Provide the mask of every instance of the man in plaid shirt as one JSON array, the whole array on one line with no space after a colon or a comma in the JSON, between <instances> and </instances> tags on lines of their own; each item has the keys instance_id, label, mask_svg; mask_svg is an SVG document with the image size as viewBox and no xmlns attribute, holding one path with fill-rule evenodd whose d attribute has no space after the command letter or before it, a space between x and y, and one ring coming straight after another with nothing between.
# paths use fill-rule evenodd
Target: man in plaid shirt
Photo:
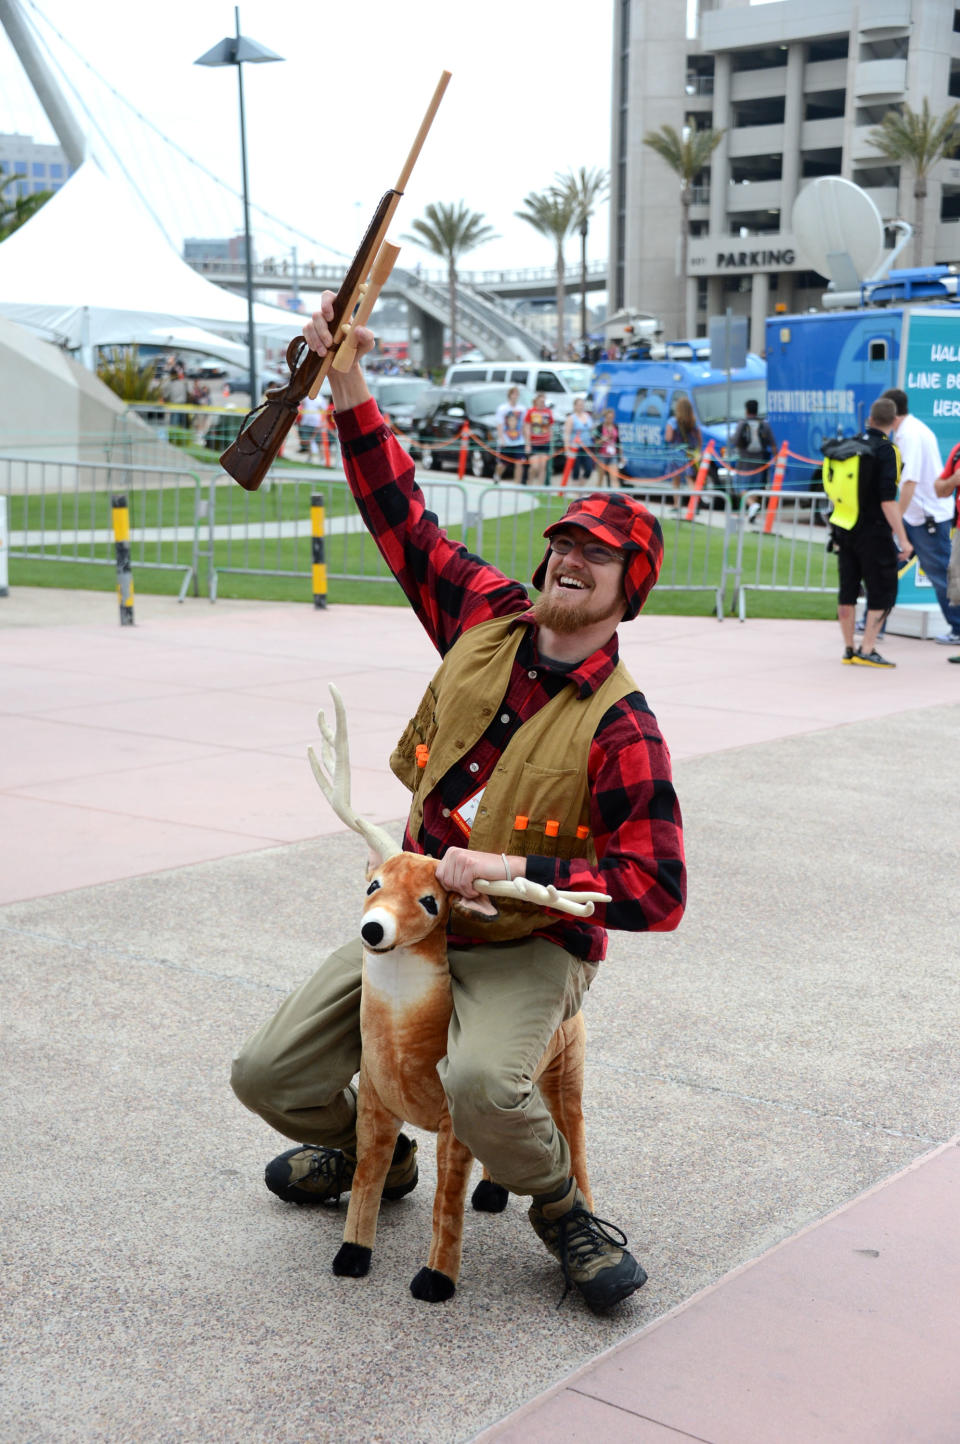
<instances>
[{"instance_id":1,"label":"man in plaid shirt","mask_svg":"<svg viewBox=\"0 0 960 1444\"><path fill-rule=\"evenodd\" d=\"M578 499L546 532L550 544L533 580L541 595L532 606L525 588L449 539L424 504L411 461L383 421L356 363L347 373L330 372L345 471L364 521L445 663L433 684L460 734L453 748L441 724L420 752L443 759L443 768L418 775L400 745L390 765L416 792L403 847L440 858L436 879L450 891L477 901L476 880L507 876L610 895L589 920L534 912L492 942L482 928L448 937L454 1013L440 1074L457 1136L509 1191L532 1196L529 1219L593 1310L605 1310L643 1285L647 1275L627 1250L625 1236L592 1215L571 1176L569 1149L531 1077L556 1027L577 1011L606 951L606 928L662 932L678 926L686 897L681 821L667 749L651 711L618 658L617 624L637 615L659 572L663 547L659 525L646 508L621 492ZM269 1163L265 1182L280 1198L299 1203L333 1200L349 1189L356 1163L354 1075L359 1065L360 942L335 952L241 1051L234 1065L233 1086L241 1100L289 1138L309 1140ZM545 809L561 822L484 807L533 738L541 772L567 779ZM416 1184L415 1144L401 1134L383 1196L399 1198ZM319 355L331 344L332 293L326 293L303 332ZM562 724L580 731L573 758L550 756ZM359 359L373 346L372 333L359 328ZM509 799L524 803L517 779L511 771Z\"/></svg>"}]
</instances>

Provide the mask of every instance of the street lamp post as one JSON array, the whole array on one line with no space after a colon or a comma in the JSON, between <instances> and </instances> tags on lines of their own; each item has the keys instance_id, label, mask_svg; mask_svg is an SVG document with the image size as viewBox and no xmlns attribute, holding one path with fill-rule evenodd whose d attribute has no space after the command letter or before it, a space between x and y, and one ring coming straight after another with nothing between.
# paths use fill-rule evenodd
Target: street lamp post
<instances>
[{"instance_id":1,"label":"street lamp post","mask_svg":"<svg viewBox=\"0 0 960 1444\"><path fill-rule=\"evenodd\" d=\"M283 60L282 57L249 38L242 36L240 29L239 8L235 6L235 36L225 38L197 60L195 64L213 67L236 65L238 79L244 231L246 294L247 299L250 405L255 408L259 399L256 370L255 331L253 300L253 281L252 248L249 215L249 199L243 79L243 62L260 63Z\"/></svg>"}]
</instances>

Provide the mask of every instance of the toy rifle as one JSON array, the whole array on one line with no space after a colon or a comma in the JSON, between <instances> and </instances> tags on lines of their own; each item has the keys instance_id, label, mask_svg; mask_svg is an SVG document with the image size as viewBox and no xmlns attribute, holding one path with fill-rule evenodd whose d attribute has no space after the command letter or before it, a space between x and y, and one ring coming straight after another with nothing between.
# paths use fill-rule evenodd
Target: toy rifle
<instances>
[{"instance_id":1,"label":"toy rifle","mask_svg":"<svg viewBox=\"0 0 960 1444\"><path fill-rule=\"evenodd\" d=\"M323 358L310 349L302 335L292 339L285 355L291 375L289 382L267 388L263 402L248 414L236 439L219 459L224 470L250 492L259 489L297 415L300 404L308 396L315 397L331 366L344 372L353 364L357 348L351 337L356 327L366 324L381 289L388 278L400 249L384 240L450 78L450 72L443 72L410 152L394 188L383 195L335 299L330 327L334 343Z\"/></svg>"}]
</instances>

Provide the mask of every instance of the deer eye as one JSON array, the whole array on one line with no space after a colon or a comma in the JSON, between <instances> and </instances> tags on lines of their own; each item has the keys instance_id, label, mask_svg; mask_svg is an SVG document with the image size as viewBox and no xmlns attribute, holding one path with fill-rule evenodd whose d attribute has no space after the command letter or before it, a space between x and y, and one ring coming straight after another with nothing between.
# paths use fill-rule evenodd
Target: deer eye
<instances>
[{"instance_id":1,"label":"deer eye","mask_svg":"<svg viewBox=\"0 0 960 1444\"><path fill-rule=\"evenodd\" d=\"M374 879L367 888L366 895L369 896L381 888L381 881Z\"/></svg>"},{"instance_id":2,"label":"deer eye","mask_svg":"<svg viewBox=\"0 0 960 1444\"><path fill-rule=\"evenodd\" d=\"M434 916L438 916L438 905L436 899L433 895L425 895L418 900L421 906L430 914Z\"/></svg>"}]
</instances>

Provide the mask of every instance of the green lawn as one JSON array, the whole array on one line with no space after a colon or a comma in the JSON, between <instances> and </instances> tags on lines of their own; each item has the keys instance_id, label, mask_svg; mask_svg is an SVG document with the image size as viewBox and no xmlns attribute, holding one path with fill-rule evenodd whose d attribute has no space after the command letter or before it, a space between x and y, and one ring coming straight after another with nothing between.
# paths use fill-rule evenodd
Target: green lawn
<instances>
[{"instance_id":1,"label":"green lawn","mask_svg":"<svg viewBox=\"0 0 960 1444\"><path fill-rule=\"evenodd\" d=\"M128 475L111 470L108 465L99 463L86 469L94 472L90 491L13 494L8 499L8 522L10 531L42 529L52 533L111 529L113 493L127 492L132 527L189 526L193 523L197 501L207 504L210 484L201 478L199 486L192 479L159 487L147 484L131 489ZM324 497L326 516L356 513L343 479L333 475L327 480L293 475L249 493L235 484L221 483L215 490L216 523L255 527L262 521L309 519L311 494L318 490ZM135 472L133 477L149 484L150 472Z\"/></svg>"},{"instance_id":2,"label":"green lawn","mask_svg":"<svg viewBox=\"0 0 960 1444\"><path fill-rule=\"evenodd\" d=\"M311 601L311 536L273 537L265 534L271 523L309 520L311 494L320 487L328 521L357 514L343 479L320 482L290 475L252 494L230 483L215 487L215 525L232 527L233 535L216 539L213 548L219 596ZM10 557L12 585L41 585L111 591L114 585L109 472L105 467L90 490L63 497L48 495L13 496L9 500L9 530L44 530L46 548L54 548L59 535L64 553L91 557L91 564L55 557L39 560ZM763 536L751 528L743 538L743 581L748 587L765 585L790 579L793 590L749 590L746 609L751 616L822 618L835 616L836 567L832 556L823 568L822 532L812 546ZM130 493L134 582L139 592L177 593L192 555L192 536L155 543L138 534L141 527L192 527L197 503L205 508L209 489L186 482L162 487L148 486ZM665 519L665 557L659 585L646 605L658 614L710 615L721 580L724 536L722 525L705 526L669 518ZM480 528L451 527L448 534L497 564L506 574L528 581L544 553L543 529L564 512L570 498L554 489L538 495L536 509L486 520ZM364 531L338 533L327 528L325 550L330 602L400 605L405 602L371 541ZM733 583L728 574L724 609L733 606ZM206 562L200 558L200 589L206 593ZM95 544L84 537L93 529L107 534ZM815 587L824 579L828 592L803 591L803 585ZM177 571L152 570L149 562L170 564ZM207 539L201 525L200 548Z\"/></svg>"}]
</instances>

